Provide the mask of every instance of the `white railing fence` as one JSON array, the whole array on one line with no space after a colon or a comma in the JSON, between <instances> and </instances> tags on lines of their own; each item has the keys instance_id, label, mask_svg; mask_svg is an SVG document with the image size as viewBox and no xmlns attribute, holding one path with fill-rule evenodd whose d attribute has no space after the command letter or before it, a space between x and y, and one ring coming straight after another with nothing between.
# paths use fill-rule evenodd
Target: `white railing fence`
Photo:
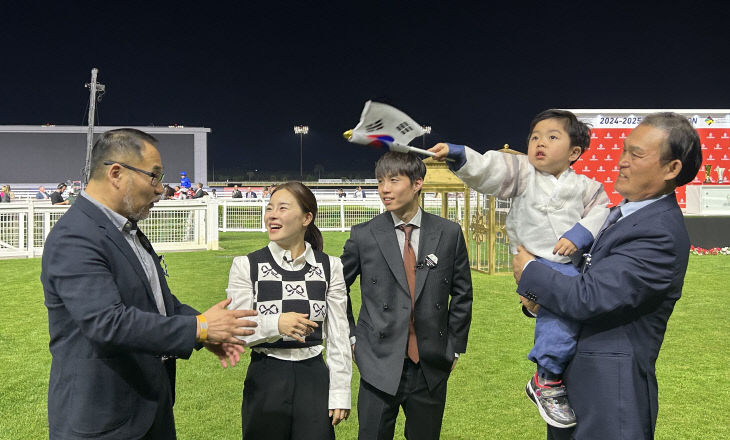
<instances>
[{"instance_id":1,"label":"white railing fence","mask_svg":"<svg viewBox=\"0 0 730 440\"><path fill-rule=\"evenodd\" d=\"M352 226L369 220L385 210L379 198L369 198L361 199L349 198L336 199L324 197L317 199L318 213L315 223L321 231L348 231ZM221 232L236 231L252 231L266 232L264 218L267 199L218 199L219 211L218 227ZM441 203L440 199L428 197L425 200L425 211L439 215L441 208ZM455 208L449 210L449 219L461 223L458 219L462 218L462 204L457 204Z\"/></svg>"},{"instance_id":2,"label":"white railing fence","mask_svg":"<svg viewBox=\"0 0 730 440\"><path fill-rule=\"evenodd\" d=\"M156 204L148 218L140 222L140 227L149 238L157 252L199 250L218 250L218 205L214 203L207 203L195 200L186 201L162 201ZM0 204L0 259L9 258L30 258L42 256L44 242L51 229L69 207L64 205L53 206L46 200L35 200L31 199Z\"/></svg>"},{"instance_id":3,"label":"white railing fence","mask_svg":"<svg viewBox=\"0 0 730 440\"><path fill-rule=\"evenodd\" d=\"M146 220L140 222L140 227L150 239L157 252L204 250L219 250L218 236L220 231L265 231L264 217L267 199L197 199L192 200L170 200L157 203ZM0 204L0 259L11 258L30 258L42 256L45 239L53 226L69 207L65 206L52 206L49 201L31 199ZM504 226L504 219L509 208L509 201L498 201L495 212L497 230L492 232L497 238L495 253L491 254L494 261L489 261L490 254L485 237L490 233L474 224L489 217L489 206L484 195L470 191L470 211L465 213L463 194L450 193L446 217L464 226L464 219L467 214L471 222L470 227L468 245L473 266L478 268L492 266L499 271L508 271L511 263ZM379 198L356 199L352 198L339 199L325 196L318 198L318 212L316 224L323 231L349 231L352 226L369 220L385 210ZM425 211L441 216L442 204L440 198L428 194L425 198Z\"/></svg>"}]
</instances>

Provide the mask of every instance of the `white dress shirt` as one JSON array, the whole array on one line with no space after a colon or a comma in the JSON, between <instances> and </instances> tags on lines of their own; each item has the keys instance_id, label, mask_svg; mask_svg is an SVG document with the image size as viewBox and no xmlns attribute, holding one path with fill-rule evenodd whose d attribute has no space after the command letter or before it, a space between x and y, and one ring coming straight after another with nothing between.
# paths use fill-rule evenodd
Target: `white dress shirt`
<instances>
[{"instance_id":1,"label":"white dress shirt","mask_svg":"<svg viewBox=\"0 0 730 440\"><path fill-rule=\"evenodd\" d=\"M351 351L348 338L349 328L346 314L347 296L342 264L338 257L329 256L330 268L330 280L326 294L327 312L322 331L326 346L326 363L328 367L330 380L329 397L329 409L351 409L351 393L350 386L352 371ZM258 344L277 341L282 337L278 329L279 315L259 315L248 318L258 323L253 335L239 337L256 351L278 359L289 361L300 361L320 355L324 347L320 345L309 347L287 349L283 348L255 348ZM250 276L250 262L247 256L239 256L234 259L230 272L227 296L233 299L228 309L253 309L254 291ZM302 269L306 263L316 267L317 263L310 244L305 242L305 252L292 261L290 251L282 248L274 242L269 242L268 247L276 263L284 270L295 271Z\"/></svg>"},{"instance_id":2,"label":"white dress shirt","mask_svg":"<svg viewBox=\"0 0 730 440\"><path fill-rule=\"evenodd\" d=\"M166 310L157 270L156 263L153 256L145 250L136 234L138 230L134 229L125 232L123 229L128 219L107 207L82 190L80 195L87 199L104 213L122 234L136 255L147 277L149 283L151 287L157 308L160 314L166 316Z\"/></svg>"},{"instance_id":3,"label":"white dress shirt","mask_svg":"<svg viewBox=\"0 0 730 440\"><path fill-rule=\"evenodd\" d=\"M410 242L417 260L418 256L422 213L420 206L417 212L411 220L407 223L400 219L395 213L391 212L394 223L395 230L399 248L401 252L401 258L403 256L405 241L405 231L398 228L399 224L416 226L411 231Z\"/></svg>"}]
</instances>

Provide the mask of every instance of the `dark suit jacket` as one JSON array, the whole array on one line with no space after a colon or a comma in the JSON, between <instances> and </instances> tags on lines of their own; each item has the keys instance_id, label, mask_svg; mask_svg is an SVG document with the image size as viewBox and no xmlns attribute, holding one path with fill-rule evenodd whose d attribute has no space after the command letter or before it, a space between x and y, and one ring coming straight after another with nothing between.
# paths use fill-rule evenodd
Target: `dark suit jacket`
<instances>
[{"instance_id":1,"label":"dark suit jacket","mask_svg":"<svg viewBox=\"0 0 730 440\"><path fill-rule=\"evenodd\" d=\"M173 405L175 361L161 362L161 355L189 358L195 344L197 311L181 303L171 294L159 265L158 272L168 317L158 313L147 277L133 250L107 216L84 197L79 197L65 215L56 223L45 242L41 276L49 318L50 348L52 359L48 396L48 418L51 438L76 439L92 437L105 439L138 438L149 430L159 405Z\"/></svg>"},{"instance_id":2,"label":"dark suit jacket","mask_svg":"<svg viewBox=\"0 0 730 440\"><path fill-rule=\"evenodd\" d=\"M356 337L355 359L363 380L384 392L395 396L400 381L406 349L411 308L411 298L391 213L386 211L370 221L354 226L344 248L342 259L345 280L348 288L359 274L362 303L356 327L351 311L348 306L351 331ZM469 263L463 235L458 224L423 211L417 262L422 263L427 255L434 254L438 260L436 267L428 267L424 264L416 271L415 302L415 324L421 366L430 389L448 377L456 353L465 353L471 319L472 291Z\"/></svg>"},{"instance_id":3,"label":"dark suit jacket","mask_svg":"<svg viewBox=\"0 0 730 440\"><path fill-rule=\"evenodd\" d=\"M680 298L689 255L689 239L675 195L671 194L635 212L606 230L592 248L592 264L583 275L575 277L564 276L542 264L529 264L523 273L518 288L519 293L558 314L581 322L583 326L577 342L577 352L564 374L569 398L577 416L577 425L570 438L571 430L556 430L552 432L553 438L632 440L653 438L658 408L655 366L668 321L676 301Z\"/></svg>"}]
</instances>

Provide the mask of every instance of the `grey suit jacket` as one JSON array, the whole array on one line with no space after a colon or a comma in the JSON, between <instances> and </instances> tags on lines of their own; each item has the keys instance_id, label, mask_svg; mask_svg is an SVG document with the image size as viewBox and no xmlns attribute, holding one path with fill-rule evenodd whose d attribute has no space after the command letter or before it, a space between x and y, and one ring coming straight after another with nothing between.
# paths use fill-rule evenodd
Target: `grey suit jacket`
<instances>
[{"instance_id":1,"label":"grey suit jacket","mask_svg":"<svg viewBox=\"0 0 730 440\"><path fill-rule=\"evenodd\" d=\"M689 255L689 239L675 195L671 194L644 207L607 229L592 246L592 266L582 275L573 277L563 275L542 264L529 264L523 273L518 288L519 293L558 314L581 322L582 328L578 338L576 355L567 367L564 378L578 422L574 429L550 429L549 438L562 439L619 440L653 439L658 409L658 394L655 366L668 321L676 302L680 298Z\"/></svg>"},{"instance_id":2,"label":"grey suit jacket","mask_svg":"<svg viewBox=\"0 0 730 440\"><path fill-rule=\"evenodd\" d=\"M49 319L50 347L52 359L48 396L48 419L51 438L76 439L93 437L102 439L139 438L148 430L152 423L159 405L173 405L175 361L161 362L162 355L188 358L196 344L196 310L180 303L170 292L158 263L158 272L168 317L158 313L147 277L134 252L120 232L99 208L80 196L64 216L54 226L45 242L41 277Z\"/></svg>"},{"instance_id":3,"label":"grey suit jacket","mask_svg":"<svg viewBox=\"0 0 730 440\"><path fill-rule=\"evenodd\" d=\"M341 258L347 288L360 276L362 303L356 327L349 307L351 334L356 336L355 357L362 379L384 392L395 396L401 376L405 357L411 308L411 300L402 258L390 212L384 212L371 220L353 227ZM447 379L456 353L465 353L471 319L472 293L470 270L465 242L459 225L423 211L417 260L415 295L415 325L421 366L430 389ZM423 264L426 255L434 254L439 260L435 268Z\"/></svg>"}]
</instances>

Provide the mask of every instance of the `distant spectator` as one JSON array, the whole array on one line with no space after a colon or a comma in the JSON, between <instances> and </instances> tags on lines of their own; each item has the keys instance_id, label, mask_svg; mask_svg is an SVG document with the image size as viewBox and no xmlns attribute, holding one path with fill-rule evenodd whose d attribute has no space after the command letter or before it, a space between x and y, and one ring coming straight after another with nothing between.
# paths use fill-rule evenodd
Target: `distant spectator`
<instances>
[{"instance_id":1,"label":"distant spectator","mask_svg":"<svg viewBox=\"0 0 730 440\"><path fill-rule=\"evenodd\" d=\"M41 186L37 189L39 189L35 196L35 198L41 200L50 198L50 195L45 191L45 187L43 186Z\"/></svg>"},{"instance_id":2,"label":"distant spectator","mask_svg":"<svg viewBox=\"0 0 730 440\"><path fill-rule=\"evenodd\" d=\"M245 197L248 198L257 198L256 192L254 191L249 187L248 187L246 191L246 193Z\"/></svg>"},{"instance_id":3,"label":"distant spectator","mask_svg":"<svg viewBox=\"0 0 730 440\"><path fill-rule=\"evenodd\" d=\"M365 191L360 187L362 186L357 186L357 187L354 192L354 194L353 194L355 198L365 198Z\"/></svg>"},{"instance_id":4,"label":"distant spectator","mask_svg":"<svg viewBox=\"0 0 730 440\"><path fill-rule=\"evenodd\" d=\"M346 194L342 188L339 188L337 191L338 198L346 198Z\"/></svg>"},{"instance_id":5,"label":"distant spectator","mask_svg":"<svg viewBox=\"0 0 730 440\"><path fill-rule=\"evenodd\" d=\"M210 193L210 197L213 199L217 199L217 192L216 188L212 188Z\"/></svg>"},{"instance_id":6,"label":"distant spectator","mask_svg":"<svg viewBox=\"0 0 730 440\"><path fill-rule=\"evenodd\" d=\"M234 189L232 193L232 198L242 198L243 196L241 192L238 187L238 185L234 185Z\"/></svg>"},{"instance_id":7,"label":"distant spectator","mask_svg":"<svg viewBox=\"0 0 730 440\"><path fill-rule=\"evenodd\" d=\"M181 171L180 176L180 186L185 188L187 189L191 188L192 185L185 171Z\"/></svg>"},{"instance_id":8,"label":"distant spectator","mask_svg":"<svg viewBox=\"0 0 730 440\"><path fill-rule=\"evenodd\" d=\"M10 203L12 198L10 189L9 185L3 185L0 189L0 202L5 203Z\"/></svg>"},{"instance_id":9,"label":"distant spectator","mask_svg":"<svg viewBox=\"0 0 730 440\"><path fill-rule=\"evenodd\" d=\"M272 185L264 187L264 189L262 193L262 198L270 198L273 193L276 189L276 185L272 184Z\"/></svg>"},{"instance_id":10,"label":"distant spectator","mask_svg":"<svg viewBox=\"0 0 730 440\"><path fill-rule=\"evenodd\" d=\"M195 193L195 191L191 188L184 188L182 189L186 190L187 197L188 199L192 199L194 197Z\"/></svg>"},{"instance_id":11,"label":"distant spectator","mask_svg":"<svg viewBox=\"0 0 730 440\"><path fill-rule=\"evenodd\" d=\"M187 192L185 189L178 185L178 186L175 187L175 192L173 196L173 199L180 200L188 199Z\"/></svg>"},{"instance_id":12,"label":"distant spectator","mask_svg":"<svg viewBox=\"0 0 730 440\"><path fill-rule=\"evenodd\" d=\"M59 183L57 186L57 190L52 193L50 197L53 205L68 205L71 203L67 200L64 201L63 194L66 189L67 185L64 183Z\"/></svg>"},{"instance_id":13,"label":"distant spectator","mask_svg":"<svg viewBox=\"0 0 730 440\"><path fill-rule=\"evenodd\" d=\"M203 189L203 184L201 183L197 183L196 185L196 189L192 197L193 199L197 199L202 198L207 194Z\"/></svg>"},{"instance_id":14,"label":"distant spectator","mask_svg":"<svg viewBox=\"0 0 730 440\"><path fill-rule=\"evenodd\" d=\"M66 200L67 201L69 205L71 205L76 201L78 194L76 191L76 189L72 187L70 191Z\"/></svg>"}]
</instances>

